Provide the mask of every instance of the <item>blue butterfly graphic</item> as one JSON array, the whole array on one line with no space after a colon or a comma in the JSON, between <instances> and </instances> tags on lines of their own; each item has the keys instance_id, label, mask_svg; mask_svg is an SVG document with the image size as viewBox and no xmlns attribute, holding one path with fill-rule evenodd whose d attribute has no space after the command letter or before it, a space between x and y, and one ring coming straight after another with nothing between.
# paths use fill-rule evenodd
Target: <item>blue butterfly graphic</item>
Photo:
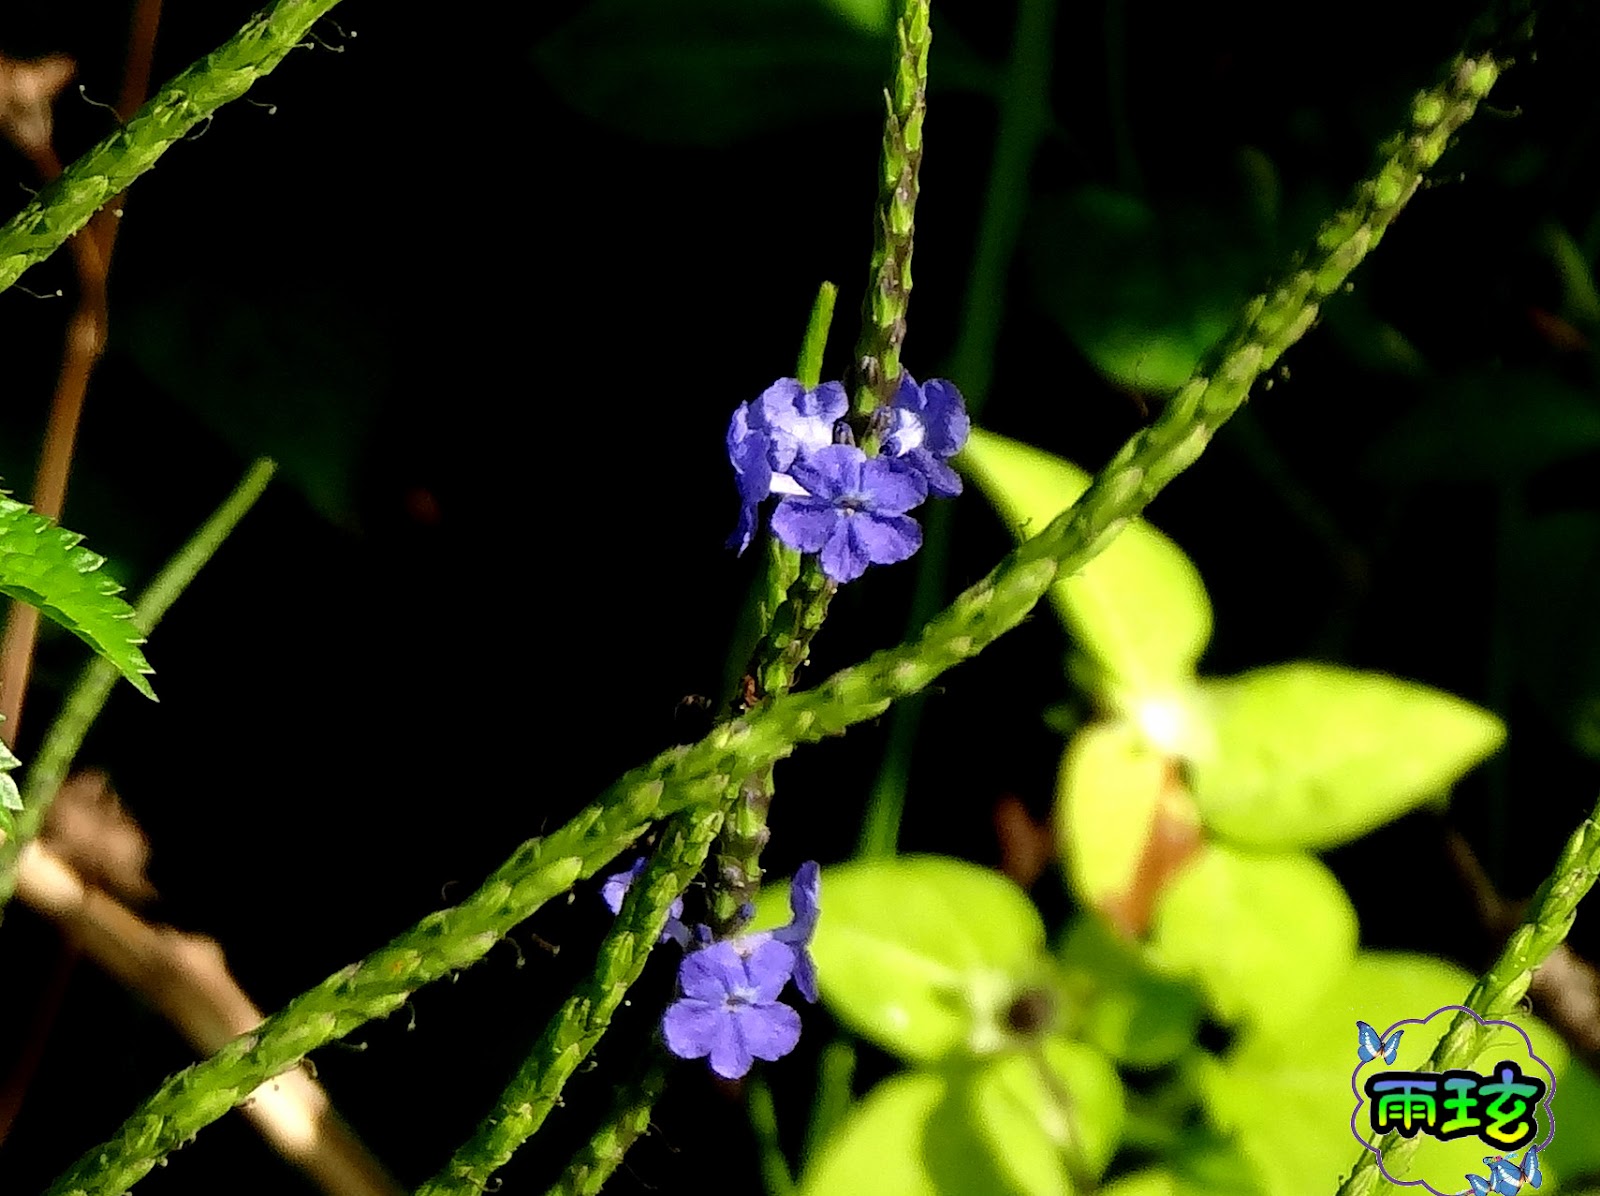
<instances>
[{"instance_id":1,"label":"blue butterfly graphic","mask_svg":"<svg viewBox=\"0 0 1600 1196\"><path fill-rule=\"evenodd\" d=\"M1369 1062L1381 1055L1386 1063L1392 1065L1395 1061L1397 1048L1404 1031L1396 1030L1387 1041L1382 1040L1372 1026L1359 1019L1356 1023L1358 1031L1358 1054L1362 1063Z\"/></svg>"},{"instance_id":2,"label":"blue butterfly graphic","mask_svg":"<svg viewBox=\"0 0 1600 1196\"><path fill-rule=\"evenodd\" d=\"M1490 1165L1493 1191L1501 1196L1515 1196L1525 1182L1538 1189L1542 1182L1542 1171L1539 1164L1537 1147L1529 1146L1520 1167L1501 1156L1487 1157L1483 1160Z\"/></svg>"},{"instance_id":3,"label":"blue butterfly graphic","mask_svg":"<svg viewBox=\"0 0 1600 1196\"><path fill-rule=\"evenodd\" d=\"M1484 1162L1490 1166L1490 1178L1486 1180L1479 1176L1470 1174L1466 1176L1473 1196L1516 1196L1525 1182L1538 1189L1542 1182L1542 1172L1538 1158L1538 1148L1530 1146L1526 1152L1520 1167L1501 1156L1485 1157Z\"/></svg>"}]
</instances>

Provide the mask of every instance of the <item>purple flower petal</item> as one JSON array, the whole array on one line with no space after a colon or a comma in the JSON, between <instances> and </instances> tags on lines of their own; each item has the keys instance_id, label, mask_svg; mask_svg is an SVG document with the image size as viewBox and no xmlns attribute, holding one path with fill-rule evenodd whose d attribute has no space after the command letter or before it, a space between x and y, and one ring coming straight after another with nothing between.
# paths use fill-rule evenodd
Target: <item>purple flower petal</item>
<instances>
[{"instance_id":1,"label":"purple flower petal","mask_svg":"<svg viewBox=\"0 0 1600 1196\"><path fill-rule=\"evenodd\" d=\"M627 871L614 874L608 877L602 886L601 896L613 916L619 913L626 893L633 883L643 872L647 864L646 857L638 857Z\"/></svg>"},{"instance_id":2,"label":"purple flower petal","mask_svg":"<svg viewBox=\"0 0 1600 1196\"><path fill-rule=\"evenodd\" d=\"M797 1044L801 1033L801 1020L797 1012L786 1004L773 1002L737 1008L733 1013L744 1046L750 1055L768 1061L776 1060L792 1051ZM713 1057L713 1070L718 1070Z\"/></svg>"},{"instance_id":3,"label":"purple flower petal","mask_svg":"<svg viewBox=\"0 0 1600 1196\"><path fill-rule=\"evenodd\" d=\"M742 503L735 530L729 537L724 546L736 549L740 556L746 551L753 537L758 524L758 503Z\"/></svg>"},{"instance_id":4,"label":"purple flower petal","mask_svg":"<svg viewBox=\"0 0 1600 1196\"><path fill-rule=\"evenodd\" d=\"M853 445L829 444L807 454L794 462L789 474L813 496L833 500L843 495L860 493L862 489L862 468L867 460L863 451Z\"/></svg>"},{"instance_id":5,"label":"purple flower petal","mask_svg":"<svg viewBox=\"0 0 1600 1196\"><path fill-rule=\"evenodd\" d=\"M808 1003L814 1004L820 999L814 960L808 950L801 950L798 954L793 978L797 988Z\"/></svg>"},{"instance_id":6,"label":"purple flower petal","mask_svg":"<svg viewBox=\"0 0 1600 1196\"><path fill-rule=\"evenodd\" d=\"M819 562L825 575L836 583L846 583L859 577L871 562L866 552L862 550L853 533L854 524L867 517L855 512L836 512L834 524L827 541L819 550Z\"/></svg>"},{"instance_id":7,"label":"purple flower petal","mask_svg":"<svg viewBox=\"0 0 1600 1196\"><path fill-rule=\"evenodd\" d=\"M964 399L954 384L944 379L931 379L923 385L922 390L925 400L923 412L926 429L926 447L940 459L951 457L964 446L970 431L970 419L966 411Z\"/></svg>"},{"instance_id":8,"label":"purple flower petal","mask_svg":"<svg viewBox=\"0 0 1600 1196\"><path fill-rule=\"evenodd\" d=\"M787 497L780 501L771 518L771 531L787 546L799 552L812 553L820 551L828 541L841 517L835 507L827 501L813 498Z\"/></svg>"},{"instance_id":9,"label":"purple flower petal","mask_svg":"<svg viewBox=\"0 0 1600 1196\"><path fill-rule=\"evenodd\" d=\"M723 942L686 954L679 968L678 977L679 985L686 997L707 1002L718 1003L725 1001L735 989L748 983L743 960L731 943Z\"/></svg>"},{"instance_id":10,"label":"purple flower petal","mask_svg":"<svg viewBox=\"0 0 1600 1196\"><path fill-rule=\"evenodd\" d=\"M813 935L820 912L820 867L816 861L806 861L800 865L791 881L789 896L792 916L790 925L775 933L775 937L784 942L808 942Z\"/></svg>"},{"instance_id":11,"label":"purple flower petal","mask_svg":"<svg viewBox=\"0 0 1600 1196\"><path fill-rule=\"evenodd\" d=\"M685 998L671 1004L663 1017L662 1029L669 1051L681 1058L690 1059L702 1057L710 1053L726 1031L726 1012L720 1004Z\"/></svg>"},{"instance_id":12,"label":"purple flower petal","mask_svg":"<svg viewBox=\"0 0 1600 1196\"><path fill-rule=\"evenodd\" d=\"M861 472L861 488L869 497L868 509L876 513L900 515L924 502L927 492L927 482L920 474L897 459L880 457L864 462Z\"/></svg>"},{"instance_id":13,"label":"purple flower petal","mask_svg":"<svg viewBox=\"0 0 1600 1196\"><path fill-rule=\"evenodd\" d=\"M743 1011L728 1010L723 1012L716 1028L716 1035L709 1051L709 1061L712 1071L726 1079L738 1079L747 1074L753 1063L753 1055L743 1034L738 1013Z\"/></svg>"},{"instance_id":14,"label":"purple flower petal","mask_svg":"<svg viewBox=\"0 0 1600 1196\"><path fill-rule=\"evenodd\" d=\"M744 960L747 983L741 987L741 996L758 1003L771 1002L777 998L791 977L796 961L796 952L791 946L763 934L764 941L759 942Z\"/></svg>"},{"instance_id":15,"label":"purple flower petal","mask_svg":"<svg viewBox=\"0 0 1600 1196\"><path fill-rule=\"evenodd\" d=\"M926 449L916 449L899 459L914 469L924 478L929 492L939 497L949 498L959 495L963 489L962 480L952 467Z\"/></svg>"},{"instance_id":16,"label":"purple flower petal","mask_svg":"<svg viewBox=\"0 0 1600 1196\"><path fill-rule=\"evenodd\" d=\"M876 564L891 564L908 558L917 552L922 542L922 531L916 521L905 515L883 515L863 513L850 521L851 533L856 552L868 562Z\"/></svg>"}]
</instances>

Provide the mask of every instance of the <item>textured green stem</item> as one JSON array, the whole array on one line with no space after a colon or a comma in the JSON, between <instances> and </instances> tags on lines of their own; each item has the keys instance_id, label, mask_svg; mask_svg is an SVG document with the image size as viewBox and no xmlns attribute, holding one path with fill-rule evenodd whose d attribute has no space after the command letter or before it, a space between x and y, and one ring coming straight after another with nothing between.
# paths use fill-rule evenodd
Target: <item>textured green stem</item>
<instances>
[{"instance_id":1,"label":"textured green stem","mask_svg":"<svg viewBox=\"0 0 1600 1196\"><path fill-rule=\"evenodd\" d=\"M595 1196L614 1172L631 1146L648 1131L652 1109L665 1087L666 1067L662 1062L656 1061L650 1064L641 1078L621 1088L606 1121L577 1154L559 1180L547 1190L546 1196Z\"/></svg>"},{"instance_id":2,"label":"textured green stem","mask_svg":"<svg viewBox=\"0 0 1600 1196\"><path fill-rule=\"evenodd\" d=\"M947 372L961 389L970 415L978 417L992 381L994 358L1005 309L1006 282L1031 196L1029 178L1036 149L1048 130L1050 118L1048 103L1056 0L1021 0L1014 29L1010 61L1000 99L995 141L976 248L965 295L960 335ZM870 795L858 844L858 854L871 858L895 854L912 758L925 701L920 697L898 704L892 714L882 764ZM949 505L937 502L926 508L923 546L916 559L917 577L907 623L908 637L932 617L944 595L952 517Z\"/></svg>"},{"instance_id":3,"label":"textured green stem","mask_svg":"<svg viewBox=\"0 0 1600 1196\"><path fill-rule=\"evenodd\" d=\"M906 316L912 284L911 267L919 169L923 151L922 129L926 108L927 59L931 41L928 0L903 0L896 30L898 50L891 84L885 94L887 110L880 168L880 201L877 209L873 251L856 362L859 373L853 407L856 416L863 419L890 399L901 375L900 354L906 330Z\"/></svg>"},{"instance_id":4,"label":"textured green stem","mask_svg":"<svg viewBox=\"0 0 1600 1196\"><path fill-rule=\"evenodd\" d=\"M27 773L23 792L24 810L17 820L16 835L0 846L0 906L7 902L14 891L16 864L22 847L38 833L50 806L89 729L108 698L120 674L112 663L96 655L82 672L37 751ZM136 603L133 621L142 632L149 634L263 493L277 466L265 457L256 461L226 500L152 580Z\"/></svg>"},{"instance_id":5,"label":"textured green stem","mask_svg":"<svg viewBox=\"0 0 1600 1196\"><path fill-rule=\"evenodd\" d=\"M800 555L769 534L758 615L760 634L733 709L739 715L765 697L787 693L827 612L834 588L821 573L815 559L803 564ZM735 924L745 903L753 901L761 881L760 853L768 838L767 819L773 795L772 770L768 767L745 781L730 816L717 855L717 884L712 892L712 922L723 931ZM797 363L796 378L807 390L817 387L837 297L837 286L824 281L813 304Z\"/></svg>"},{"instance_id":6,"label":"textured green stem","mask_svg":"<svg viewBox=\"0 0 1600 1196\"><path fill-rule=\"evenodd\" d=\"M1466 1000L1465 1005L1485 1020L1502 1019L1519 1012L1536 970L1569 935L1576 919L1576 908L1600 875L1600 807L1598 803L1569 839L1551 874L1536 892L1520 925L1510 936L1496 961L1474 986ZM1496 1032L1465 1013L1458 1013L1424 1069L1436 1072L1469 1068L1489 1047ZM1363 1150L1361 1160L1338 1190L1338 1196L1368 1196L1385 1183L1373 1152ZM1422 1139L1407 1141L1392 1133L1383 1140L1382 1149L1391 1172L1411 1158Z\"/></svg>"},{"instance_id":7,"label":"textured green stem","mask_svg":"<svg viewBox=\"0 0 1600 1196\"><path fill-rule=\"evenodd\" d=\"M49 1196L116 1196L173 1148L245 1098L257 1084L295 1065L306 1054L401 1006L413 989L478 961L500 937L549 899L595 871L639 837L653 821L683 809L712 807L735 784L771 766L802 743L817 741L882 715L893 702L921 689L1022 622L1059 576L1079 570L1105 548L1165 484L1198 458L1218 426L1244 401L1252 382L1310 327L1322 299L1338 290L1404 205L1498 76L1500 62L1487 55L1454 63L1445 82L1415 98L1411 125L1349 205L1324 225L1304 263L1286 281L1253 301L1211 371L1199 373L1180 389L1155 423L1132 437L1074 505L1006 557L988 576L962 594L911 642L878 653L807 691L776 697L693 744L672 750L626 774L558 831L523 845L473 895L456 907L430 915L385 947L292 1001L259 1028L168 1080L105 1144L94 1148L51 1188Z\"/></svg>"},{"instance_id":8,"label":"textured green stem","mask_svg":"<svg viewBox=\"0 0 1600 1196\"><path fill-rule=\"evenodd\" d=\"M273 70L310 33L316 22L334 8L339 0L282 0L252 18L228 41L172 79L124 125L89 149L0 229L0 292L9 287L29 268L48 257L89 220L97 210L153 166L167 149L225 104L244 95L256 80Z\"/></svg>"},{"instance_id":9,"label":"textured green stem","mask_svg":"<svg viewBox=\"0 0 1600 1196\"><path fill-rule=\"evenodd\" d=\"M800 554L786 546L773 535L766 536L767 553L758 616L760 634L766 637L800 573ZM823 281L813 304L797 361L796 378L805 389L813 389L820 384L822 363L836 305L838 287L831 282ZM759 650L753 655L752 677L758 677L762 656ZM736 713L744 712L747 695L740 694Z\"/></svg>"},{"instance_id":10,"label":"textured green stem","mask_svg":"<svg viewBox=\"0 0 1600 1196\"><path fill-rule=\"evenodd\" d=\"M685 812L670 822L659 847L643 875L630 888L618 916L601 945L595 969L560 1008L474 1135L456 1153L440 1173L417 1190L417 1196L457 1196L484 1192L493 1175L538 1128L559 1099L563 1086L604 1034L630 987L636 982L661 935L671 907L697 875L724 820L721 808L705 813Z\"/></svg>"}]
</instances>

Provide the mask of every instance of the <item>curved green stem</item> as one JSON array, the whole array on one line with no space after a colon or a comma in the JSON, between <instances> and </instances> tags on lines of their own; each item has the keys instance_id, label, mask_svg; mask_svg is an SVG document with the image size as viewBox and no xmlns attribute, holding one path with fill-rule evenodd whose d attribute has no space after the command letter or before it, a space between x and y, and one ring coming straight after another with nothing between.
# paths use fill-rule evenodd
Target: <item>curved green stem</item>
<instances>
[{"instance_id":1,"label":"curved green stem","mask_svg":"<svg viewBox=\"0 0 1600 1196\"><path fill-rule=\"evenodd\" d=\"M648 1131L652 1109L665 1088L666 1068L663 1062L656 1060L648 1064L642 1076L619 1089L611 1111L605 1122L577 1153L560 1179L548 1189L546 1196L595 1196L609 1179L633 1144Z\"/></svg>"},{"instance_id":2,"label":"curved green stem","mask_svg":"<svg viewBox=\"0 0 1600 1196\"><path fill-rule=\"evenodd\" d=\"M1252 382L1309 328L1323 299L1337 291L1381 236L1499 75L1501 62L1486 55L1456 60L1444 83L1415 97L1410 126L1349 204L1323 226L1299 270L1252 302L1215 362L1182 386L1156 422L1133 437L1071 507L960 596L913 640L836 674L811 690L777 697L688 746L670 751L623 776L565 826L521 847L467 901L424 919L380 950L297 998L255 1031L166 1081L105 1144L93 1148L49 1190L49 1196L113 1196L126 1190L177 1145L244 1099L260 1082L294 1066L308 1053L401 1006L413 989L478 961L500 937L549 899L595 871L636 839L657 819L687 808L710 809L733 786L787 756L799 743L814 742L881 715L897 700L916 692L1020 623L1061 574L1077 571L1100 553L1169 481L1199 458L1215 431L1246 398Z\"/></svg>"},{"instance_id":3,"label":"curved green stem","mask_svg":"<svg viewBox=\"0 0 1600 1196\"><path fill-rule=\"evenodd\" d=\"M272 71L290 51L303 42L316 24L339 0L281 0L252 18L228 41L172 79L124 125L83 154L0 229L0 292L9 287L29 268L48 257L91 218L96 211L154 165L163 153L225 104L244 95L256 80Z\"/></svg>"},{"instance_id":4,"label":"curved green stem","mask_svg":"<svg viewBox=\"0 0 1600 1196\"><path fill-rule=\"evenodd\" d=\"M469 1196L483 1192L494 1174L538 1128L558 1101L563 1086L603 1036L630 987L637 981L665 926L671 908L698 873L723 822L722 808L706 813L686 812L673 820L645 873L630 888L617 918L600 946L598 962L591 976L576 989L549 1023L490 1113L441 1171L418 1189L416 1196Z\"/></svg>"},{"instance_id":5,"label":"curved green stem","mask_svg":"<svg viewBox=\"0 0 1600 1196\"><path fill-rule=\"evenodd\" d=\"M1599 802L1571 836L1553 870L1531 900L1528 911L1486 974L1474 986L1464 1004L1485 1020L1501 1019L1518 1012L1537 969L1567 937L1575 921L1577 905L1600 877L1600 806ZM1468 1068L1488 1049L1496 1032L1466 1013L1458 1013L1424 1069L1437 1072ZM1385 1183L1374 1152L1363 1150L1361 1160L1338 1190L1337 1196L1368 1196ZM1385 1161L1392 1172L1413 1156L1421 1140L1407 1141L1392 1133L1381 1143Z\"/></svg>"}]
</instances>

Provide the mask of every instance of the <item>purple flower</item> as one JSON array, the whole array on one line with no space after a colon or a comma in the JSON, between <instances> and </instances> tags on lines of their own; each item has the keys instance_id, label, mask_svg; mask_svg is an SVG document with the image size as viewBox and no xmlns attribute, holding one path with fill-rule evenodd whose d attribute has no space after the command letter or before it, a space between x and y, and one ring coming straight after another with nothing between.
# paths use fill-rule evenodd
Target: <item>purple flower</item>
<instances>
[{"instance_id":1,"label":"purple flower","mask_svg":"<svg viewBox=\"0 0 1600 1196\"><path fill-rule=\"evenodd\" d=\"M645 857L639 857L628 871L611 875L603 884L601 891L602 898L613 915L619 914L625 895L647 866ZM679 897L670 907L669 916L659 940L663 942L671 940L686 948L690 940L690 932L681 919L684 908L683 898Z\"/></svg>"},{"instance_id":2,"label":"purple flower","mask_svg":"<svg viewBox=\"0 0 1600 1196\"><path fill-rule=\"evenodd\" d=\"M787 474L798 457L833 443L833 426L848 410L848 398L841 383L829 382L807 391L796 378L782 378L766 389L757 399L739 405L730 422L726 442L742 503L738 526L728 542L742 553L748 546L757 524L757 507L770 493L797 494L803 492Z\"/></svg>"},{"instance_id":3,"label":"purple flower","mask_svg":"<svg viewBox=\"0 0 1600 1196\"><path fill-rule=\"evenodd\" d=\"M684 996L668 1007L661 1026L668 1048L682 1059L709 1057L712 1070L727 1080L746 1075L755 1059L774 1060L790 1052L798 1042L802 1022L794 1009L776 1000L795 969L796 951L774 938L747 943L748 953L741 952L738 940L724 941L687 954L679 968L679 984Z\"/></svg>"},{"instance_id":4,"label":"purple flower","mask_svg":"<svg viewBox=\"0 0 1600 1196\"><path fill-rule=\"evenodd\" d=\"M903 513L923 502L928 484L920 473L895 459L883 457L868 459L860 449L846 445L831 445L817 449L791 464L793 478L807 493L783 498L772 517L772 530L784 544L803 553L818 553L824 574L837 583L858 578L870 564L887 564L907 559L921 546L921 527Z\"/></svg>"},{"instance_id":5,"label":"purple flower","mask_svg":"<svg viewBox=\"0 0 1600 1196\"><path fill-rule=\"evenodd\" d=\"M926 479L929 491L938 497L952 497L962 492L962 480L946 462L964 446L970 431L970 423L960 391L946 379L931 379L920 387L908 373L902 373L898 388L884 412L883 452L910 465Z\"/></svg>"},{"instance_id":6,"label":"purple flower","mask_svg":"<svg viewBox=\"0 0 1600 1196\"><path fill-rule=\"evenodd\" d=\"M792 948L795 955L793 978L797 987L808 1002L815 1003L818 999L815 963L809 951L809 945L814 933L820 910L819 900L820 872L817 862L809 861L798 867L790 888L791 923L772 932L772 938Z\"/></svg>"}]
</instances>

